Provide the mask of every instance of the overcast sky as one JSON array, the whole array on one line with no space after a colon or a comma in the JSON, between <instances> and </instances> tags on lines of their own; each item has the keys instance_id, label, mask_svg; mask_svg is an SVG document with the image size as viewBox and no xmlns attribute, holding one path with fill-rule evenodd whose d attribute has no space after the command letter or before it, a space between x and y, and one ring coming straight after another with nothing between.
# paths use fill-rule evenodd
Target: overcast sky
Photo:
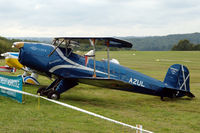
<instances>
[{"instance_id":1,"label":"overcast sky","mask_svg":"<svg viewBox=\"0 0 200 133\"><path fill-rule=\"evenodd\" d=\"M144 36L163 35L181 33L185 33L200 32L200 0L0 0L0 36L21 37L47 37L70 36Z\"/></svg>"}]
</instances>

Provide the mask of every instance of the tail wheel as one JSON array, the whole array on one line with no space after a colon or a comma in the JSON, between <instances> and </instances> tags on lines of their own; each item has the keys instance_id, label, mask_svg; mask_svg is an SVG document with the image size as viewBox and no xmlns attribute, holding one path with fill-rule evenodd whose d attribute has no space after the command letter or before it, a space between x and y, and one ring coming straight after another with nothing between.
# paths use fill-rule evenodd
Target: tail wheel
<instances>
[{"instance_id":1,"label":"tail wheel","mask_svg":"<svg viewBox=\"0 0 200 133\"><path fill-rule=\"evenodd\" d=\"M60 99L60 94L56 91L50 91L47 95L48 98L51 99L57 100Z\"/></svg>"},{"instance_id":2,"label":"tail wheel","mask_svg":"<svg viewBox=\"0 0 200 133\"><path fill-rule=\"evenodd\" d=\"M176 93L173 93L172 95L172 99L176 98Z\"/></svg>"}]
</instances>

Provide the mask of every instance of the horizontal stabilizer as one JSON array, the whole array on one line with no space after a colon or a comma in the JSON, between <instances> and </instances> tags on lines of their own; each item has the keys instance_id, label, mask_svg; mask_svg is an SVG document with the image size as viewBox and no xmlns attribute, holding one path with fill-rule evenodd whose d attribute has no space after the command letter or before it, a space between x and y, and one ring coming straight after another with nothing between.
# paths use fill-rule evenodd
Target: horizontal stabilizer
<instances>
[{"instance_id":1,"label":"horizontal stabilizer","mask_svg":"<svg viewBox=\"0 0 200 133\"><path fill-rule=\"evenodd\" d=\"M171 97L174 95L172 94L176 94L173 96L177 97L186 96L193 98L195 97L195 95L188 91L182 90L171 88L164 88L164 90L165 94L166 94Z\"/></svg>"},{"instance_id":2,"label":"horizontal stabilizer","mask_svg":"<svg viewBox=\"0 0 200 133\"><path fill-rule=\"evenodd\" d=\"M196 96L190 92L185 92L186 96L191 97L192 98Z\"/></svg>"}]
</instances>

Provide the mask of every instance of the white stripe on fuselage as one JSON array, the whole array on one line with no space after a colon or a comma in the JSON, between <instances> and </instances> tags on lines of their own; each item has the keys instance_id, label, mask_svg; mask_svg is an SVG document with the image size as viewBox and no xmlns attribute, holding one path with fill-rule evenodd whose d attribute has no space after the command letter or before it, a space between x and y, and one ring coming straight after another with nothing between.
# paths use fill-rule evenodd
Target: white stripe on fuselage
<instances>
[{"instance_id":1,"label":"white stripe on fuselage","mask_svg":"<svg viewBox=\"0 0 200 133\"><path fill-rule=\"evenodd\" d=\"M82 66L68 65L58 65L53 67L48 71L53 72L56 70L64 68L78 69L80 69L85 70L93 72L94 70L95 69L87 68L83 68ZM96 72L107 75L108 74L97 70L96 71Z\"/></svg>"},{"instance_id":2,"label":"white stripe on fuselage","mask_svg":"<svg viewBox=\"0 0 200 133\"><path fill-rule=\"evenodd\" d=\"M87 67L83 65L77 63L71 60L64 56L60 49L58 48L57 47L56 51L62 59L71 64L73 65L59 65L52 67L49 71L49 72L53 72L59 69L66 68L83 69L81 70L84 70L94 72L94 69ZM98 70L95 71L98 73L104 74L107 75L109 74ZM49 46L53 46L51 47L56 48L52 45ZM116 78L116 76L111 74L111 76L115 76Z\"/></svg>"}]
</instances>

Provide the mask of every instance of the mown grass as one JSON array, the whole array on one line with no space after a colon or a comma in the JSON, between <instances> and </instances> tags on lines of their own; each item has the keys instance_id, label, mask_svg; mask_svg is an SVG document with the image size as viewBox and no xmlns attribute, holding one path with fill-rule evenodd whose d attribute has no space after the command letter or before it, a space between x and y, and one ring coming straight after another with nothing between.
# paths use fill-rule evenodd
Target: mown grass
<instances>
[{"instance_id":1,"label":"mown grass","mask_svg":"<svg viewBox=\"0 0 200 133\"><path fill-rule=\"evenodd\" d=\"M186 97L172 100L167 98L165 101L160 101L160 97L145 95L102 88L81 84L73 88L61 95L60 101L100 114L131 125L142 124L145 129L157 132L164 133L162 132L170 133L174 132L181 133L189 132L196 133L200 132L200 62L200 52L155 52L121 51L110 52L111 57L119 60L121 64L130 68L138 71L157 79L163 81L167 70L170 65L177 63L184 64L189 68L191 77L191 92L195 94L196 97L192 100ZM109 133L135 132L134 130L97 118L95 118L86 114L69 109L41 99L40 108L38 110L37 99L26 95L26 101L24 104L20 104L10 99L0 96L0 132L29 132L66 132L79 133L96 132ZM24 85L23 88L27 91L35 94L37 90L38 86L34 86ZM52 81L45 77L41 76L39 78L41 85L49 85ZM105 58L106 52L97 52L97 59ZM0 64L4 64L4 61L0 59ZM15 75L22 73L22 71L18 71ZM8 73L0 73L4 75ZM161 61L156 61L158 59Z\"/></svg>"}]
</instances>

